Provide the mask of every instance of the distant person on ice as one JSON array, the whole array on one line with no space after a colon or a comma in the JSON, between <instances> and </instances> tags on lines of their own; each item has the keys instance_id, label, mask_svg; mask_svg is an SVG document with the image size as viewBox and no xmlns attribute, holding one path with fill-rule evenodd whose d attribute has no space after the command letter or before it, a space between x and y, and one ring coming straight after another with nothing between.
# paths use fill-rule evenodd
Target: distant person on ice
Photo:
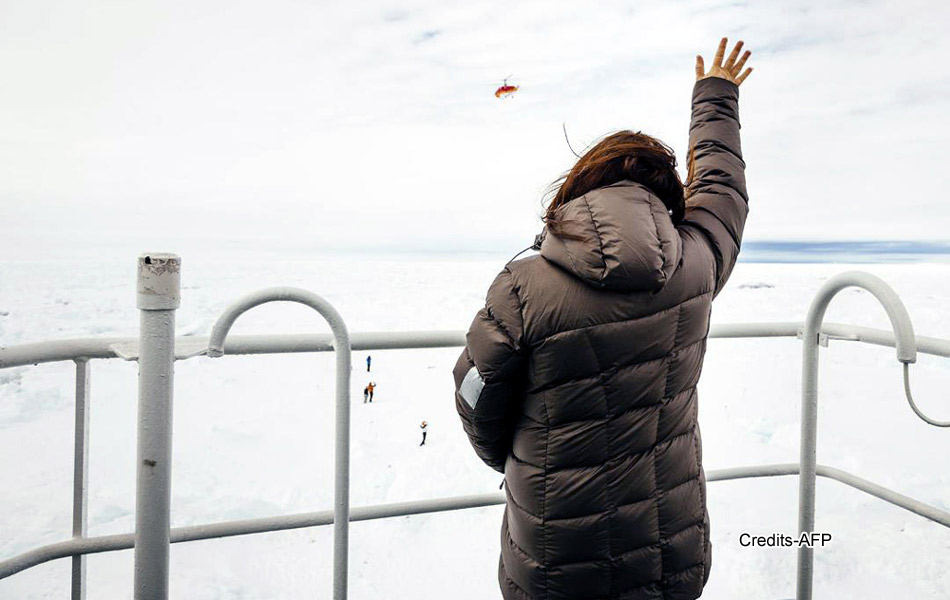
<instances>
[{"instance_id":1,"label":"distant person on ice","mask_svg":"<svg viewBox=\"0 0 950 600\"><path fill-rule=\"evenodd\" d=\"M422 433L422 441L420 444L420 446L424 445L426 440L427 426L427 422L423 420L420 426Z\"/></svg>"},{"instance_id":2,"label":"distant person on ice","mask_svg":"<svg viewBox=\"0 0 950 600\"><path fill-rule=\"evenodd\" d=\"M376 386L375 382L370 382L366 388L367 393L368 391L369 398L369 402L373 402L373 398L374 390Z\"/></svg>"},{"instance_id":3,"label":"distant person on ice","mask_svg":"<svg viewBox=\"0 0 950 600\"><path fill-rule=\"evenodd\" d=\"M553 187L534 256L508 262L488 289L486 302L467 331L467 343L454 368L456 409L475 452L487 465L504 474L507 503L501 525L501 553L497 577L505 600L569 598L693 600L701 595L713 564L696 388L703 363L712 303L729 280L738 256L749 207L740 141L739 86L751 72L740 40L726 58L727 40L723 37L708 72L700 55L696 58L685 184L680 181L674 152L655 137L627 130L611 134L589 149Z\"/></svg>"},{"instance_id":4,"label":"distant person on ice","mask_svg":"<svg viewBox=\"0 0 950 600\"><path fill-rule=\"evenodd\" d=\"M364 403L367 403L369 395L370 393L369 388L368 386L364 388Z\"/></svg>"},{"instance_id":5,"label":"distant person on ice","mask_svg":"<svg viewBox=\"0 0 950 600\"><path fill-rule=\"evenodd\" d=\"M369 354L366 358L366 362L367 372L371 372L371 363L372 359L370 355Z\"/></svg>"}]
</instances>

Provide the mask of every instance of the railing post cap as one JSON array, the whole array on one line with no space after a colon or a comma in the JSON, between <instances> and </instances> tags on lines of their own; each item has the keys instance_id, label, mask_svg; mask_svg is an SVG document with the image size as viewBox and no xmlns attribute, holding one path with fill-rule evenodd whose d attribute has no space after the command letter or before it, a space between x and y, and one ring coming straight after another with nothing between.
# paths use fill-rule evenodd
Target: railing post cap
<instances>
[{"instance_id":1,"label":"railing post cap","mask_svg":"<svg viewBox=\"0 0 950 600\"><path fill-rule=\"evenodd\" d=\"M173 310L180 307L180 272L181 260L179 256L171 253L156 252L142 254L138 257L137 272L137 307L141 310Z\"/></svg>"}]
</instances>

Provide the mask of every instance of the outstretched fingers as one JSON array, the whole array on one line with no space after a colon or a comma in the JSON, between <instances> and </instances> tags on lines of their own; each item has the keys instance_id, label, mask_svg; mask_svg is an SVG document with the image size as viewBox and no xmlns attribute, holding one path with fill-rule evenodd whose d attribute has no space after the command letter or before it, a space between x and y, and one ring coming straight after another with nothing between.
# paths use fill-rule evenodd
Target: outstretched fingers
<instances>
[{"instance_id":1,"label":"outstretched fingers","mask_svg":"<svg viewBox=\"0 0 950 600\"><path fill-rule=\"evenodd\" d=\"M720 42L719 46L715 55L713 65L715 66L722 67L723 58L727 44L727 38L723 37Z\"/></svg>"},{"instance_id":2,"label":"outstretched fingers","mask_svg":"<svg viewBox=\"0 0 950 600\"><path fill-rule=\"evenodd\" d=\"M735 62L742 47L744 42L741 40L737 42L737 43L723 66L725 70L732 72Z\"/></svg>"},{"instance_id":3,"label":"outstretched fingers","mask_svg":"<svg viewBox=\"0 0 950 600\"><path fill-rule=\"evenodd\" d=\"M742 70L742 69L752 52L747 50L743 55L739 62L735 64L735 65L730 71L733 76L737 76Z\"/></svg>"},{"instance_id":4,"label":"outstretched fingers","mask_svg":"<svg viewBox=\"0 0 950 600\"><path fill-rule=\"evenodd\" d=\"M711 77L717 77L725 79L739 85L752 73L752 68L747 68L743 73L743 68L751 55L751 50L742 52L744 43L740 39L724 61L729 38L722 37L712 62L707 73L702 55L697 55L695 68L697 81Z\"/></svg>"}]
</instances>

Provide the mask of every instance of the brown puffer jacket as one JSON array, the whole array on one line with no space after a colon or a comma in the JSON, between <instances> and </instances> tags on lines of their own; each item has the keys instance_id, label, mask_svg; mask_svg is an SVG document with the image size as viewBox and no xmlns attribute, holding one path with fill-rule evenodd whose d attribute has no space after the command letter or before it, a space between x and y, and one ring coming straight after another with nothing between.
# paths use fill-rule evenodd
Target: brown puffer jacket
<instances>
[{"instance_id":1,"label":"brown puffer jacket","mask_svg":"<svg viewBox=\"0 0 950 600\"><path fill-rule=\"evenodd\" d=\"M695 148L695 172L684 220L675 227L665 206L645 185L627 181L597 189L564 205L562 219L572 223L564 230L586 238L580 242L545 232L539 255L509 263L490 286L485 307L475 317L454 371L457 409L477 456L505 475L507 502L502 523L499 583L506 600L693 599L699 597L709 576L711 557L696 387L702 367L710 321L711 304L729 278L738 255L748 207L738 122L738 86L722 78L709 78L695 82L689 145Z\"/></svg>"}]
</instances>

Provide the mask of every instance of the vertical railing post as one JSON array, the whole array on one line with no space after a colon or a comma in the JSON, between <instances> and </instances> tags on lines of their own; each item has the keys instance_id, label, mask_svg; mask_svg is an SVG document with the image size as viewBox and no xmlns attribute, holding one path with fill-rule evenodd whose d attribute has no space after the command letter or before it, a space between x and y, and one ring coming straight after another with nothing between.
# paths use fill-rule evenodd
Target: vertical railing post
<instances>
[{"instance_id":1,"label":"vertical railing post","mask_svg":"<svg viewBox=\"0 0 950 600\"><path fill-rule=\"evenodd\" d=\"M348 553L350 466L350 397L351 351L348 331L342 318L327 304L327 309L322 312L328 321L333 331L336 362L335 484L334 497L334 600L346 600L348 593Z\"/></svg>"},{"instance_id":2,"label":"vertical railing post","mask_svg":"<svg viewBox=\"0 0 950 600\"><path fill-rule=\"evenodd\" d=\"M134 600L166 600L168 596L168 573L170 534L170 497L174 355L175 311L180 306L180 258L173 254L142 254L138 259L137 306L140 311L140 331L137 442L134 571Z\"/></svg>"},{"instance_id":3,"label":"vertical railing post","mask_svg":"<svg viewBox=\"0 0 950 600\"><path fill-rule=\"evenodd\" d=\"M76 369L74 448L72 534L74 538L84 538L87 533L88 467L90 368L88 359L75 359ZM86 555L77 555L72 557L71 592L71 600L86 600Z\"/></svg>"},{"instance_id":4,"label":"vertical railing post","mask_svg":"<svg viewBox=\"0 0 950 600\"><path fill-rule=\"evenodd\" d=\"M817 420L819 347L818 338L822 319L831 295L822 297L819 293L809 312L803 331L803 352L800 460L799 465L799 507L798 530L799 534L813 532L815 519L815 498L817 467ZM813 548L800 545L798 551L798 567L796 587L796 600L811 600L813 580Z\"/></svg>"}]
</instances>

